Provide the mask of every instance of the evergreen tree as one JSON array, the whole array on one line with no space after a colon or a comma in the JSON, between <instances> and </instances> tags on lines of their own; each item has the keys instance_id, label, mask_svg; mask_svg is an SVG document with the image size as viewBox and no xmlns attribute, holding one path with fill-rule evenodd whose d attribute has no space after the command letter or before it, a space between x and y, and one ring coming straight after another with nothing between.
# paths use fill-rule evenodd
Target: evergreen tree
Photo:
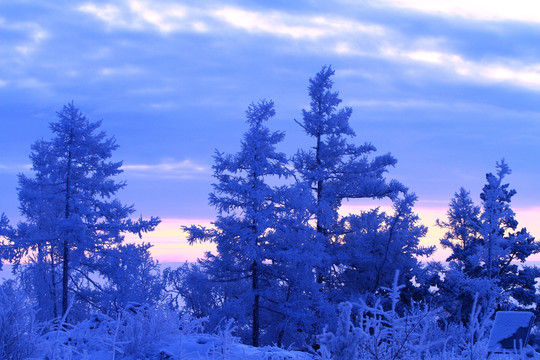
<instances>
[{"instance_id":1,"label":"evergreen tree","mask_svg":"<svg viewBox=\"0 0 540 360\"><path fill-rule=\"evenodd\" d=\"M516 262L524 263L529 256L540 252L540 243L523 228L518 230L518 222L515 218L515 214L510 206L511 199L516 193L515 189L508 190L509 184L503 182L504 178L512 172L504 160L496 164L496 174L488 173L486 177L487 183L484 187L480 197L482 201L481 228L480 232L483 240L483 248L479 255L484 265L484 275L489 279L496 279L499 283L505 294L518 301L520 305L528 305L537 304L540 297L536 295L535 278L540 276L539 268L525 266L520 270Z\"/></svg>"},{"instance_id":2,"label":"evergreen tree","mask_svg":"<svg viewBox=\"0 0 540 360\"><path fill-rule=\"evenodd\" d=\"M477 276L480 270L479 246L481 246L481 236L480 232L482 226L480 216L481 211L479 206L475 205L468 191L461 187L451 200L447 216L448 220L446 222L439 220L436 221L437 226L448 230L440 241L442 247L451 250L450 256L445 261L454 262L456 267L469 276Z\"/></svg>"},{"instance_id":3,"label":"evergreen tree","mask_svg":"<svg viewBox=\"0 0 540 360\"><path fill-rule=\"evenodd\" d=\"M8 219L3 212L0 216L0 271L2 268L3 262L2 260L11 258L12 256L11 254L13 250L11 246L9 239L13 236L14 230L10 225Z\"/></svg>"},{"instance_id":4,"label":"evergreen tree","mask_svg":"<svg viewBox=\"0 0 540 360\"><path fill-rule=\"evenodd\" d=\"M374 294L380 292L382 288L391 288L397 270L399 273L399 283L406 287L401 294L411 294L413 277L420 277L420 271L423 267L419 261L419 257L432 255L436 247L424 247L419 244L420 238L424 237L427 232L427 228L419 223L420 218L411 211L417 197L413 194L405 194L404 198L395 198L394 203L394 210L393 214L382 213L379 208L363 212L358 215L351 215L342 219L342 226L345 230L340 244L346 248L340 260L342 285L338 290L344 301L353 295L370 293Z\"/></svg>"},{"instance_id":5,"label":"evergreen tree","mask_svg":"<svg viewBox=\"0 0 540 360\"><path fill-rule=\"evenodd\" d=\"M300 150L293 158L295 168L301 177L313 190L314 206L310 209L317 234L312 241L321 243L327 250L321 255L317 273L319 282L331 287L331 268L335 260L330 257L330 245L335 244L340 235L338 210L343 199L356 198L395 198L400 191L406 190L398 181L385 182L384 176L389 166L394 166L397 160L389 154L377 156L370 160L368 156L377 150L369 143L360 146L349 143L348 139L356 135L348 123L353 110L348 107L337 109L341 101L337 92L332 92L333 81L334 69L325 66L309 82L310 109L302 111L303 121L298 123L314 141L313 151ZM339 247L345 251L345 247Z\"/></svg>"},{"instance_id":6,"label":"evergreen tree","mask_svg":"<svg viewBox=\"0 0 540 360\"><path fill-rule=\"evenodd\" d=\"M457 314L454 320L466 322L470 312L470 305L476 295L480 294L480 301L484 308L498 306L502 308L512 308L516 306L524 307L539 303L540 298L536 293L536 278L540 276L540 271L535 267L530 267L523 264L529 256L540 252L540 244L523 228L518 230L518 223L510 206L511 199L516 193L515 189L509 190L509 184L502 182L511 172L507 164L503 160L496 164L497 172L486 174L487 183L481 194L481 207L474 204L468 192L462 188L455 195L451 202L446 221L437 221L439 226L448 230L441 242L442 246L452 251L447 260L449 265L441 291L442 301L452 314ZM517 262L522 264L521 269Z\"/></svg>"},{"instance_id":7,"label":"evergreen tree","mask_svg":"<svg viewBox=\"0 0 540 360\"><path fill-rule=\"evenodd\" d=\"M484 312L489 313L494 305L495 291L499 290L496 283L482 277L483 269L479 254L482 250L483 244L481 233L482 224L480 219L481 208L473 203L469 192L461 187L450 203L446 221L437 220L436 225L448 230L440 241L442 247L452 251L447 259L449 268L445 269L444 281L439 284L439 301L446 310L450 321L468 323L473 304L476 297Z\"/></svg>"},{"instance_id":8,"label":"evergreen tree","mask_svg":"<svg viewBox=\"0 0 540 360\"><path fill-rule=\"evenodd\" d=\"M124 232L140 233L153 230L159 222L158 218L134 221L129 218L135 211L133 207L124 205L113 196L124 187L126 183L114 181L114 177L122 172L120 168L123 163L110 161L112 154L118 147L114 138L107 138L105 132L97 132L102 122L91 122L71 102L57 113L58 121L49 124L54 137L49 141L39 140L32 147L31 159L34 177L19 175L19 197L21 214L26 218L18 227L17 234L11 237L12 246L15 250L11 257L12 261L19 263L23 260L29 260L33 265L27 274L36 285L49 287L48 291L41 294L42 288L35 288L39 295L49 294L53 308L53 315L57 316L57 295L61 292L61 315L65 314L68 308L68 295L71 290L81 298L84 284L94 284L91 272L106 270L96 268L98 255L104 251L118 247L124 239ZM49 276L46 283L35 277L40 274Z\"/></svg>"},{"instance_id":9,"label":"evergreen tree","mask_svg":"<svg viewBox=\"0 0 540 360\"><path fill-rule=\"evenodd\" d=\"M271 179L288 176L291 171L287 169L285 155L276 151L275 146L284 139L284 132L272 132L263 124L275 114L273 102L263 100L256 104L251 104L246 113L249 130L244 134L240 152L231 156L216 151L213 176L219 181L213 185L214 190L210 195L210 204L216 207L218 214L213 230L194 226L185 228L189 233L189 242L210 241L217 244L217 255L208 254L202 263L215 283L234 283L233 288L222 287L224 300L220 315L232 316L242 324L249 317L251 325L251 341L254 346L259 346L260 329L266 327L260 323L261 315L261 298L269 288L271 281L271 265L268 261L275 236L278 213L286 210L278 206L277 200L279 189L268 184ZM249 316L244 312L246 308L251 309Z\"/></svg>"},{"instance_id":10,"label":"evergreen tree","mask_svg":"<svg viewBox=\"0 0 540 360\"><path fill-rule=\"evenodd\" d=\"M159 304L163 294L164 288L158 262L152 259L149 250L152 245L145 243L141 244L121 244L113 248L104 248L97 253L91 266L94 272L101 274L105 281L101 284L97 284L94 290L83 286L77 290L86 297L92 299L94 303L99 304L103 311L112 314L119 313L131 302L149 305Z\"/></svg>"}]
</instances>

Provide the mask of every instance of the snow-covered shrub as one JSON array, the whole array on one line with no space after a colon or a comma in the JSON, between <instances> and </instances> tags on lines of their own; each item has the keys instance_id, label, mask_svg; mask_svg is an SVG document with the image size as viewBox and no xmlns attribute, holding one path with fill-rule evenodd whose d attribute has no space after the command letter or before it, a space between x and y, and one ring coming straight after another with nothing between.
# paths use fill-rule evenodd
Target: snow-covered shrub
<instances>
[{"instance_id":1,"label":"snow-covered shrub","mask_svg":"<svg viewBox=\"0 0 540 360\"><path fill-rule=\"evenodd\" d=\"M487 355L487 344L492 323L491 318L493 311L487 313L482 315L482 307L478 303L478 295L476 295L474 301L467 326L464 334L462 355L467 359L472 360L482 358Z\"/></svg>"},{"instance_id":2,"label":"snow-covered shrub","mask_svg":"<svg viewBox=\"0 0 540 360\"><path fill-rule=\"evenodd\" d=\"M438 343L430 335L437 326L438 310L432 310L427 306L421 306L413 304L401 314L397 310L399 299L399 293L403 286L397 286L397 273L392 289L388 289L391 302L391 309L385 309L379 298L372 306L361 300L357 303L344 303L339 306L339 314L337 328L335 333L325 333L319 336L320 348L319 353L321 359L350 360L361 359L365 360L374 359L423 359Z\"/></svg>"},{"instance_id":3,"label":"snow-covered shrub","mask_svg":"<svg viewBox=\"0 0 540 360\"><path fill-rule=\"evenodd\" d=\"M180 324L177 314L167 309L159 308L152 308L146 305L133 303L128 305L124 311L119 315L116 324L115 335L115 342L125 356L130 356L137 359L143 358L152 351L152 346L163 338L173 334L179 334Z\"/></svg>"},{"instance_id":4,"label":"snow-covered shrub","mask_svg":"<svg viewBox=\"0 0 540 360\"><path fill-rule=\"evenodd\" d=\"M216 345L214 350L214 354L219 354L223 360L227 360L231 351L231 347L239 341L238 337L233 335L236 330L236 326L234 326L234 320L232 319L227 320L223 319L222 320L215 329L215 333L219 340Z\"/></svg>"},{"instance_id":5,"label":"snow-covered shrub","mask_svg":"<svg viewBox=\"0 0 540 360\"><path fill-rule=\"evenodd\" d=\"M52 360L74 358L83 358L88 354L99 352L107 354L106 358L117 359L145 359L156 351L155 346L158 342L170 335L179 336L181 324L177 314L167 309L155 308L136 303L131 303L114 318L101 314L95 314L76 325L67 324L65 320L51 326L51 330L44 335L40 345L42 357Z\"/></svg>"},{"instance_id":6,"label":"snow-covered shrub","mask_svg":"<svg viewBox=\"0 0 540 360\"><path fill-rule=\"evenodd\" d=\"M159 263L153 259L149 250L152 246L147 243L141 244L123 244L114 248L102 250L96 257L95 271L103 278L104 283L100 288L94 289L97 305L104 311L112 311L115 316L123 310L130 303L134 302L148 304L153 307L161 302L165 286L159 270Z\"/></svg>"},{"instance_id":7,"label":"snow-covered shrub","mask_svg":"<svg viewBox=\"0 0 540 360\"><path fill-rule=\"evenodd\" d=\"M442 316L443 312L423 305L413 304L403 313L396 311L401 287L395 281L389 295L392 304L390 309L383 308L381 299L369 306L364 300L357 303L340 303L337 328L334 333L324 333L318 337L321 347L317 354L321 360L349 360L394 359L427 360L431 359L446 360L470 360L486 358L488 341L492 323L491 318L493 311L485 312L475 299L469 319L466 324L446 323Z\"/></svg>"},{"instance_id":8,"label":"snow-covered shrub","mask_svg":"<svg viewBox=\"0 0 540 360\"><path fill-rule=\"evenodd\" d=\"M26 359L34 352L39 333L37 324L34 317L34 310L26 297L21 290L17 288L14 281L10 280L3 283L0 287L0 359L11 360Z\"/></svg>"},{"instance_id":9,"label":"snow-covered shrub","mask_svg":"<svg viewBox=\"0 0 540 360\"><path fill-rule=\"evenodd\" d=\"M452 322L442 318L439 319L439 326L432 328L430 336L433 339L441 339L443 343L431 349L429 356L425 359L440 359L463 360L484 359L487 354L487 347L492 324L491 317L494 311L485 312L476 300L478 297L477 295L474 302L471 307L471 312L468 320L465 324Z\"/></svg>"},{"instance_id":10,"label":"snow-covered shrub","mask_svg":"<svg viewBox=\"0 0 540 360\"><path fill-rule=\"evenodd\" d=\"M168 296L167 302L174 308L196 318L202 318L209 317L210 313L218 306L217 300L219 296L216 292L216 284L209 279L209 274L202 269L200 264L194 264L184 263L176 269L166 268L163 272L163 278L166 284L166 289Z\"/></svg>"},{"instance_id":11,"label":"snow-covered shrub","mask_svg":"<svg viewBox=\"0 0 540 360\"><path fill-rule=\"evenodd\" d=\"M362 327L356 327L351 321L351 313L353 305L348 302L340 304L338 308L339 314L336 333L327 332L325 331L319 338L319 342L324 345L321 352L323 358L327 358L331 353L336 359L349 360L357 359L358 355L360 342L365 340L366 333L364 333Z\"/></svg>"}]
</instances>

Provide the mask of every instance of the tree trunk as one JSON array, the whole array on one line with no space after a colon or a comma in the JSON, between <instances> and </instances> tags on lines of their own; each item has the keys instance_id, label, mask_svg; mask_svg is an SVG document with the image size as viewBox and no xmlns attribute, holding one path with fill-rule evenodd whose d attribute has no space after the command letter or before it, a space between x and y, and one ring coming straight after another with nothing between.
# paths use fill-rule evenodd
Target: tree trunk
<instances>
[{"instance_id":1,"label":"tree trunk","mask_svg":"<svg viewBox=\"0 0 540 360\"><path fill-rule=\"evenodd\" d=\"M320 211L320 207L322 200L323 186L323 182L322 178L317 180L316 195L316 204L317 208L316 221L316 231L318 234L326 236L326 232L321 219L325 215ZM317 169L319 169L321 165L320 155L321 141L321 136L320 134L317 135L316 156ZM323 268L316 269L317 283L322 284L324 280ZM325 246L327 245L325 242Z\"/></svg>"},{"instance_id":2,"label":"tree trunk","mask_svg":"<svg viewBox=\"0 0 540 360\"><path fill-rule=\"evenodd\" d=\"M53 316L55 320L58 316L57 304L58 298L57 300L56 285L56 276L55 272L56 272L54 260L54 252L52 244L51 245L51 293L53 300Z\"/></svg>"},{"instance_id":3,"label":"tree trunk","mask_svg":"<svg viewBox=\"0 0 540 360\"><path fill-rule=\"evenodd\" d=\"M66 314L68 307L68 291L69 269L69 230L68 233L64 234L63 245L63 256L62 279L62 317ZM72 157L71 148L68 152L67 166L66 177L66 186L65 219L69 219L70 215L71 187L71 177ZM73 140L73 133L71 133L69 147Z\"/></svg>"},{"instance_id":4,"label":"tree trunk","mask_svg":"<svg viewBox=\"0 0 540 360\"><path fill-rule=\"evenodd\" d=\"M260 296L258 292L259 287L258 280L258 265L255 259L252 266L252 290L254 295L253 304L253 310L252 315L253 319L252 338L252 344L255 348L259 346L260 322L260 317L259 319L260 311L260 307L259 303L260 299Z\"/></svg>"},{"instance_id":5,"label":"tree trunk","mask_svg":"<svg viewBox=\"0 0 540 360\"><path fill-rule=\"evenodd\" d=\"M62 317L66 314L68 306L68 284L69 264L68 266L69 260L69 251L68 244L67 240L64 240L63 245L63 262L62 285Z\"/></svg>"}]
</instances>

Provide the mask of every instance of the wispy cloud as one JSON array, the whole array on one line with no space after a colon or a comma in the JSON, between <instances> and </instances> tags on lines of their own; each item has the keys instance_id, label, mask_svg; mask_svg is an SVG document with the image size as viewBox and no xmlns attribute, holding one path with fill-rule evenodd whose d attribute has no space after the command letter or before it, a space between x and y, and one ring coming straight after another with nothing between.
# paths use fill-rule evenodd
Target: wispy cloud
<instances>
[{"instance_id":1,"label":"wispy cloud","mask_svg":"<svg viewBox=\"0 0 540 360\"><path fill-rule=\"evenodd\" d=\"M440 15L450 17L458 17L483 21L514 21L521 22L540 23L540 3L536 0L516 0L512 1L500 0L454 0L450 1L446 0L385 0L382 2L393 6L426 13Z\"/></svg>"},{"instance_id":2,"label":"wispy cloud","mask_svg":"<svg viewBox=\"0 0 540 360\"><path fill-rule=\"evenodd\" d=\"M48 88L48 84L38 79L30 77L31 78L26 78L18 79L15 83L19 88L36 89Z\"/></svg>"},{"instance_id":3,"label":"wispy cloud","mask_svg":"<svg viewBox=\"0 0 540 360\"><path fill-rule=\"evenodd\" d=\"M190 160L184 160L182 161L167 161L157 164L123 164L122 169L128 173L141 176L163 177L168 178L191 179L210 175L209 167L195 163Z\"/></svg>"},{"instance_id":4,"label":"wispy cloud","mask_svg":"<svg viewBox=\"0 0 540 360\"><path fill-rule=\"evenodd\" d=\"M0 172L11 173L19 173L21 172L30 170L32 166L31 164L1 164L0 162Z\"/></svg>"},{"instance_id":5,"label":"wispy cloud","mask_svg":"<svg viewBox=\"0 0 540 360\"><path fill-rule=\"evenodd\" d=\"M256 35L272 36L292 40L303 44L300 51L325 52L344 57L373 58L400 63L404 66L415 66L424 70L431 79L434 72L446 71L449 80L470 81L518 86L540 92L540 64L510 58L494 57L472 59L448 45L449 41L443 37L427 37L423 34L405 33L403 29L389 27L385 24L365 22L345 16L311 13L290 13L270 9L255 10L237 6L221 7L217 5L213 8L179 5L174 2L130 0L107 5L90 3L80 6L78 10L94 15L112 28L123 28L135 30L151 30L159 33L207 31L209 35L232 29ZM513 19L517 21L540 21L540 11L532 11L533 2L523 2L525 12L518 4L499 1L484 2L459 0L450 2L443 0L386 0L386 6L412 9L432 14L442 14L483 19ZM134 69L108 69L102 69L102 75L129 73Z\"/></svg>"},{"instance_id":6,"label":"wispy cloud","mask_svg":"<svg viewBox=\"0 0 540 360\"><path fill-rule=\"evenodd\" d=\"M347 33L366 33L376 35L381 35L385 33L385 28L381 26L354 21L342 18L319 16L299 16L276 11L268 12L260 12L247 10L235 7L225 7L212 12L213 16L237 28L253 33L262 33L290 37L296 39L317 39L323 37Z\"/></svg>"},{"instance_id":7,"label":"wispy cloud","mask_svg":"<svg viewBox=\"0 0 540 360\"><path fill-rule=\"evenodd\" d=\"M135 30L141 30L152 29L165 34L176 32L218 32L222 31L224 25L253 33L290 37L294 39L316 39L326 36L332 36L347 33L366 33L380 35L385 32L385 27L338 17L328 17L320 15L294 15L279 11L256 11L234 6L211 8L182 6L172 2L153 2L138 0L130 0L116 5L89 3L79 6L77 10L93 15L104 22L112 28L121 28Z\"/></svg>"},{"instance_id":8,"label":"wispy cloud","mask_svg":"<svg viewBox=\"0 0 540 360\"><path fill-rule=\"evenodd\" d=\"M521 63L515 60L506 59L502 59L498 61L483 61L481 62L469 60L458 54L435 51L419 50L413 51L391 50L389 56L396 56L416 62L421 63L430 64L453 73L461 77L486 82L511 84L540 91L540 63Z\"/></svg>"},{"instance_id":9,"label":"wispy cloud","mask_svg":"<svg viewBox=\"0 0 540 360\"><path fill-rule=\"evenodd\" d=\"M41 43L51 35L38 23L23 21L25 22L11 22L7 21L3 18L0 18L0 32L11 34L2 36L5 42L7 39L9 44L13 47L9 48L5 49L25 56L32 54Z\"/></svg>"},{"instance_id":10,"label":"wispy cloud","mask_svg":"<svg viewBox=\"0 0 540 360\"><path fill-rule=\"evenodd\" d=\"M93 15L104 22L111 28L117 28L135 30L143 30L152 29L164 34L180 31L203 32L207 31L207 26L204 21L199 18L199 11L195 8L191 8L172 2L129 0L115 4L87 3L82 5L77 8L79 11Z\"/></svg>"},{"instance_id":11,"label":"wispy cloud","mask_svg":"<svg viewBox=\"0 0 540 360\"><path fill-rule=\"evenodd\" d=\"M540 63L530 63L508 58L490 59L482 61L476 61L468 59L463 55L442 49L423 48L409 49L404 43L402 47L384 45L378 48L373 48L369 53L352 43L340 42L334 46L334 52L343 55L362 57L372 57L420 66L433 78L433 72L444 71L451 76L446 78L452 80L473 81L486 83L512 85L530 89L540 92Z\"/></svg>"},{"instance_id":12,"label":"wispy cloud","mask_svg":"<svg viewBox=\"0 0 540 360\"><path fill-rule=\"evenodd\" d=\"M113 67L107 67L99 69L98 72L100 75L108 77L111 76L130 76L143 73L144 71L142 68L129 65L125 65L127 66Z\"/></svg>"}]
</instances>

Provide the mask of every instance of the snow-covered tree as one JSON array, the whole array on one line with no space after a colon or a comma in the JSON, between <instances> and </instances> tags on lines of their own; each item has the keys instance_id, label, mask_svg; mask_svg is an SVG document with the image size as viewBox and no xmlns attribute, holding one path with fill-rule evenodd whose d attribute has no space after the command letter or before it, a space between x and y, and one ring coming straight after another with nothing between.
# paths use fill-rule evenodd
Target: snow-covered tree
<instances>
[{"instance_id":1,"label":"snow-covered tree","mask_svg":"<svg viewBox=\"0 0 540 360\"><path fill-rule=\"evenodd\" d=\"M443 297L442 302L455 314L461 314L461 321L468 318L472 301L478 292L481 296L479 300L485 306L493 306L495 301L502 307L514 307L515 303L511 299L517 301L518 306L529 306L538 303L540 299L536 293L536 278L540 276L540 271L535 267L524 266L524 262L529 256L540 252L540 244L523 228L518 230L518 223L510 206L511 199L516 193L503 179L512 172L503 159L496 164L496 174L488 173L486 177L487 183L481 192L481 207L475 205L467 191L462 188L455 195L451 202L446 221L437 221L439 226L448 230L441 242L443 247L449 248L452 252L448 258L449 264L441 294Z\"/></svg>"},{"instance_id":2,"label":"snow-covered tree","mask_svg":"<svg viewBox=\"0 0 540 360\"><path fill-rule=\"evenodd\" d=\"M249 317L251 326L251 340L254 347L259 345L260 329L266 326L261 324L261 298L268 289L271 276L268 269L272 266L268 261L275 236L278 213L286 210L279 207L277 201L279 189L268 183L274 179L288 176L291 172L286 166L286 155L276 151L276 145L284 139L284 132L272 132L263 124L275 114L273 102L264 100L255 104L251 104L246 113L249 129L245 134L241 143L241 149L237 154L231 155L215 152L214 176L218 181L213 185L214 190L210 195L210 204L216 207L218 215L213 228L204 228L193 226L185 228L189 233L189 242L210 241L217 244L217 255L208 254L203 264L215 282L235 284L233 290L223 294L225 300L221 309L223 316L231 316L237 319ZM246 309L250 309L250 315L246 314Z\"/></svg>"},{"instance_id":3,"label":"snow-covered tree","mask_svg":"<svg viewBox=\"0 0 540 360\"><path fill-rule=\"evenodd\" d=\"M390 288L397 270L400 275L399 281L407 288L413 287L412 281L414 277L418 277L421 268L420 257L429 256L434 252L435 247L425 247L420 245L420 239L426 235L427 228L420 224L420 218L411 210L417 198L414 194L405 194L403 198L399 197L394 200L394 211L390 214L383 212L378 208L349 216L342 219L344 234L339 244L346 247L346 251L339 251L341 268L340 282L342 286L339 290L342 296L360 294L381 292L381 288ZM410 288L408 292L404 289L403 293L410 293Z\"/></svg>"},{"instance_id":4,"label":"snow-covered tree","mask_svg":"<svg viewBox=\"0 0 540 360\"><path fill-rule=\"evenodd\" d=\"M479 246L481 246L480 232L482 226L480 218L481 210L479 206L475 205L468 191L461 187L455 194L450 203L446 221L437 220L437 226L448 230L440 241L442 247L451 250L451 254L445 261L454 262L461 271L470 276L477 274L480 270Z\"/></svg>"},{"instance_id":5,"label":"snow-covered tree","mask_svg":"<svg viewBox=\"0 0 540 360\"><path fill-rule=\"evenodd\" d=\"M442 247L452 251L447 259L449 268L445 269L444 281L439 284L439 301L446 310L450 321L468 323L475 296L482 294L477 300L484 311L490 311L493 304L494 292L499 289L494 282L487 279L480 280L483 270L479 255L482 250L483 242L480 232L482 226L480 218L481 208L473 203L469 192L461 187L450 203L446 221L437 220L436 225L448 231L440 241Z\"/></svg>"},{"instance_id":6,"label":"snow-covered tree","mask_svg":"<svg viewBox=\"0 0 540 360\"><path fill-rule=\"evenodd\" d=\"M273 280L270 289L266 294L266 305L269 310L265 312L266 322L270 325L265 332L267 343L275 343L281 346L289 346L304 347L314 344L316 334L320 333L326 325L335 321L335 314L333 306L327 299L322 289L323 285L317 282L313 271L317 266L325 251L321 244L310 241L316 233L309 221L311 214L309 210L312 206L311 189L304 183L294 183L278 192L280 196L277 202L279 206L278 218L272 240L269 244L268 259Z\"/></svg>"},{"instance_id":7,"label":"snow-covered tree","mask_svg":"<svg viewBox=\"0 0 540 360\"><path fill-rule=\"evenodd\" d=\"M33 145L30 157L34 176L19 175L19 186L18 191L21 213L25 220L19 224L16 235L10 237L13 253L10 259L16 263L27 261L35 265L28 267L27 273L38 286L49 288L39 296L48 297L53 307L52 312L56 317L58 306L57 298L61 299L61 314L65 314L69 306L68 301L70 291L82 297L81 286L93 283L91 272L105 270L96 268L97 255L104 251L116 248L123 242L125 232L140 233L153 230L159 222L158 218L132 220L133 206L125 206L114 196L127 184L115 181L114 176L120 174L122 162L110 161L112 154L118 147L114 138L108 138L104 131L98 131L102 122L92 122L70 102L57 114L58 120L49 124L54 137L50 141L40 140ZM36 279L38 275L48 277L47 281ZM38 293L45 289L38 288Z\"/></svg>"},{"instance_id":8,"label":"snow-covered tree","mask_svg":"<svg viewBox=\"0 0 540 360\"><path fill-rule=\"evenodd\" d=\"M538 302L540 298L536 295L535 278L540 276L540 271L535 267L524 266L521 270L515 262L524 263L529 256L540 252L540 243L524 228L518 229L518 222L515 218L515 214L510 205L511 199L516 193L515 189L509 190L509 183L503 183L504 178L512 172L509 167L504 160L496 164L496 174L490 173L486 175L487 182L480 195L482 201L481 228L480 232L483 239L483 248L479 255L484 265L486 277L498 279L503 291L523 305L531 305Z\"/></svg>"},{"instance_id":9,"label":"snow-covered tree","mask_svg":"<svg viewBox=\"0 0 540 360\"><path fill-rule=\"evenodd\" d=\"M12 247L10 245L10 239L13 235L14 231L10 225L9 220L3 212L0 216L0 271L2 268L3 262L2 260L11 258Z\"/></svg>"},{"instance_id":10,"label":"snow-covered tree","mask_svg":"<svg viewBox=\"0 0 540 360\"><path fill-rule=\"evenodd\" d=\"M95 283L93 287L84 286L77 288L78 292L94 302L102 311L112 314L121 312L130 302L149 305L159 304L163 296L164 288L158 262L152 258L149 250L152 246L146 242L142 244L121 244L113 248L103 248L96 253L92 262L88 264L90 269L95 273L99 273L104 280L103 283Z\"/></svg>"},{"instance_id":11,"label":"snow-covered tree","mask_svg":"<svg viewBox=\"0 0 540 360\"><path fill-rule=\"evenodd\" d=\"M337 92L332 92L334 69L326 65L309 82L310 109L302 111L303 119L299 124L314 142L312 149L299 151L293 158L294 165L302 180L311 186L315 205L310 209L317 234L312 241L322 243L327 249L320 257L320 264L317 269L318 281L330 285L330 270L333 262L328 249L340 234L338 210L343 199L358 198L395 198L398 192L406 190L398 181L387 182L384 177L388 167L396 165L396 160L390 153L369 158L377 149L369 143L362 145L350 144L349 139L356 135L348 123L353 110L348 107L337 109L341 101Z\"/></svg>"}]
</instances>

